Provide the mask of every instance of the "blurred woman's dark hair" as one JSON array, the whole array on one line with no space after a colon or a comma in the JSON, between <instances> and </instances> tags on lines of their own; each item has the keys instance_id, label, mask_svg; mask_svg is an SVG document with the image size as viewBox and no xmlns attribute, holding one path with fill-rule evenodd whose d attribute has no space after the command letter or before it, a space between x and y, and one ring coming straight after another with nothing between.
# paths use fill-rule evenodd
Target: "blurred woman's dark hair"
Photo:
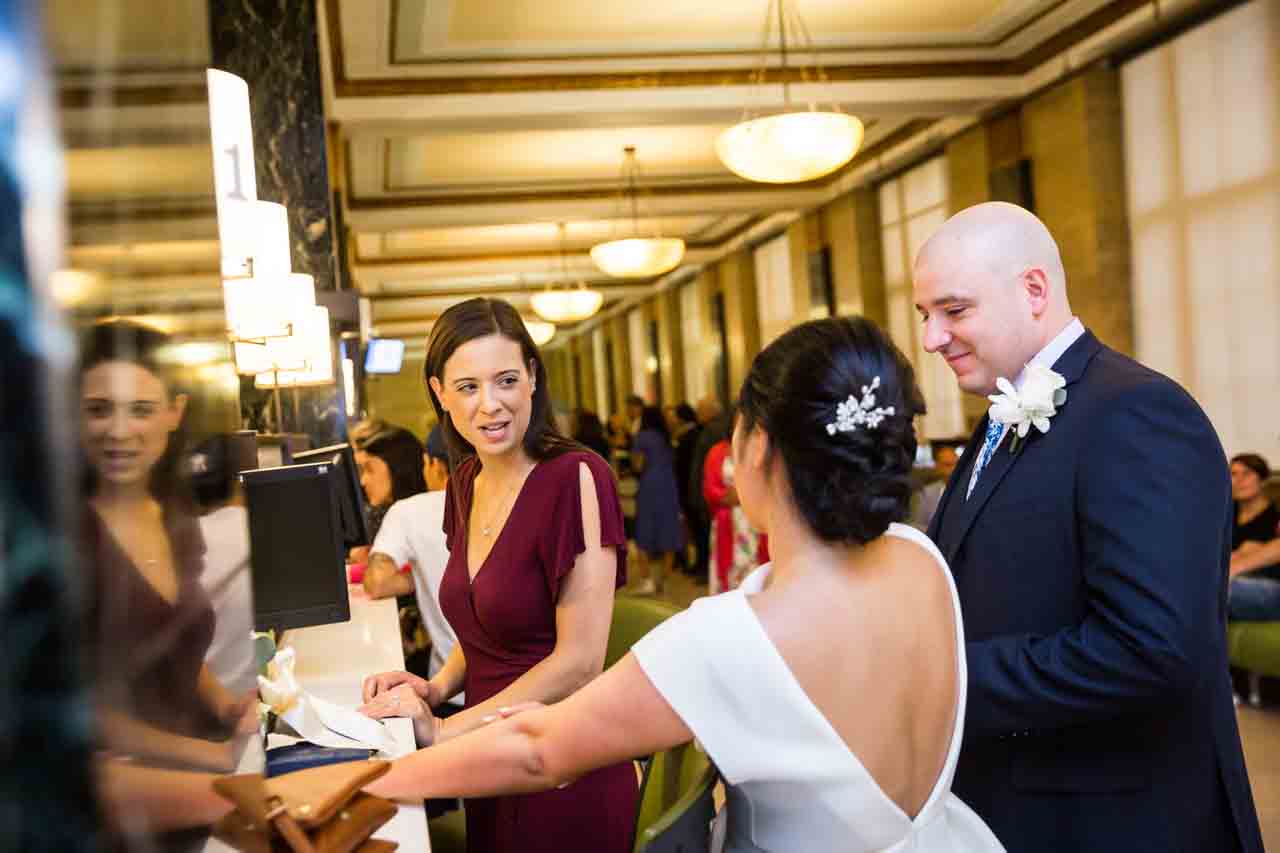
<instances>
[{"instance_id":1,"label":"blurred woman's dark hair","mask_svg":"<svg viewBox=\"0 0 1280 853\"><path fill-rule=\"evenodd\" d=\"M424 447L409 430L398 427L391 427L376 434L366 441L362 449L367 454L381 459L389 469L392 487L391 503L427 491L423 468Z\"/></svg>"},{"instance_id":2,"label":"blurred woman's dark hair","mask_svg":"<svg viewBox=\"0 0 1280 853\"><path fill-rule=\"evenodd\" d=\"M1266 459L1260 455L1255 453L1242 453L1231 458L1230 464L1240 464L1254 472L1263 482L1267 481L1271 474L1271 469Z\"/></svg>"},{"instance_id":3,"label":"blurred woman's dark hair","mask_svg":"<svg viewBox=\"0 0 1280 853\"><path fill-rule=\"evenodd\" d=\"M575 413L575 439L580 440L583 436L605 438L605 431L604 426L596 412L580 407Z\"/></svg>"},{"instance_id":4,"label":"blurred woman's dark hair","mask_svg":"<svg viewBox=\"0 0 1280 853\"><path fill-rule=\"evenodd\" d=\"M596 413L588 409L580 408L575 412L574 423L574 440L589 448L606 460L611 460L611 446L603 424Z\"/></svg>"},{"instance_id":5,"label":"blurred woman's dark hair","mask_svg":"<svg viewBox=\"0 0 1280 853\"><path fill-rule=\"evenodd\" d=\"M538 350L515 308L503 300L479 297L455 304L436 320L429 336L424 371L428 397L443 428L455 471L461 461L475 454L475 449L457 430L430 386L430 378L435 377L443 383L445 365L456 350L470 341L497 334L519 344L526 369L531 366L534 388L529 424L523 440L524 451L535 461L541 461L568 451L583 449L581 445L560 433L554 425L547 372Z\"/></svg>"},{"instance_id":6,"label":"blurred woman's dark hair","mask_svg":"<svg viewBox=\"0 0 1280 853\"><path fill-rule=\"evenodd\" d=\"M251 432L238 432L233 434L222 433L216 434L198 443L186 457L185 475L199 510L203 513L207 513L229 502L236 493L239 472L257 467L255 434Z\"/></svg>"},{"instance_id":7,"label":"blurred woman's dark hair","mask_svg":"<svg viewBox=\"0 0 1280 853\"><path fill-rule=\"evenodd\" d=\"M876 325L862 317L823 319L804 323L783 334L756 357L740 393L736 411L745 432L762 427L769 437L770 453L781 454L794 502L813 531L825 541L864 544L883 534L890 524L907 516L911 491L909 479L918 446L912 419L926 410L911 364ZM852 398L859 404L878 379L873 406L895 410L873 427L864 423L851 430L828 430L838 419L837 409Z\"/></svg>"},{"instance_id":8,"label":"blurred woman's dark hair","mask_svg":"<svg viewBox=\"0 0 1280 853\"><path fill-rule=\"evenodd\" d=\"M686 403L681 403L675 407L675 415L681 422L696 424L698 420L696 412L690 404Z\"/></svg>"},{"instance_id":9,"label":"blurred woman's dark hair","mask_svg":"<svg viewBox=\"0 0 1280 853\"><path fill-rule=\"evenodd\" d=\"M123 362L141 367L163 382L168 403L180 392L175 367L164 360L165 352L172 344L170 336L150 326L127 320L112 320L95 323L82 333L79 346L79 378L98 365L110 362ZM148 487L151 494L165 509L194 510L194 503L182 464L186 441L185 415L181 424L169 435L165 450L150 471ZM97 473L91 465L83 464L85 495L91 495L96 491L98 483Z\"/></svg>"},{"instance_id":10,"label":"blurred woman's dark hair","mask_svg":"<svg viewBox=\"0 0 1280 853\"><path fill-rule=\"evenodd\" d=\"M653 430L659 433L666 441L670 443L670 434L665 417L661 409L656 406L644 406L640 419L640 430Z\"/></svg>"},{"instance_id":11,"label":"blurred woman's dark hair","mask_svg":"<svg viewBox=\"0 0 1280 853\"><path fill-rule=\"evenodd\" d=\"M449 454L441 424L436 424L431 430L424 445L425 454L431 459L439 460L449 467L450 463Z\"/></svg>"}]
</instances>

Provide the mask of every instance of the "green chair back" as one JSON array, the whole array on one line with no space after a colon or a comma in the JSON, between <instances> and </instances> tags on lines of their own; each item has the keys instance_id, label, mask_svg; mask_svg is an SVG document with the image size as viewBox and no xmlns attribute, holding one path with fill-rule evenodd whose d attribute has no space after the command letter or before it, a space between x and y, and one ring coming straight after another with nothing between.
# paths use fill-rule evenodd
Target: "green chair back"
<instances>
[{"instance_id":1,"label":"green chair back","mask_svg":"<svg viewBox=\"0 0 1280 853\"><path fill-rule=\"evenodd\" d=\"M604 667L609 668L626 655L634 644L656 626L682 609L672 604L647 597L619 595L615 597L610 633L607 645Z\"/></svg>"},{"instance_id":2,"label":"green chair back","mask_svg":"<svg viewBox=\"0 0 1280 853\"><path fill-rule=\"evenodd\" d=\"M715 813L713 793L717 775L714 767L708 757L691 742L656 754L649 763L642 782L634 853L704 853L708 848L711 824Z\"/></svg>"},{"instance_id":3,"label":"green chair back","mask_svg":"<svg viewBox=\"0 0 1280 853\"><path fill-rule=\"evenodd\" d=\"M1233 622L1228 624L1228 646L1230 662L1237 667L1261 675L1272 677L1280 677L1280 622Z\"/></svg>"}]
</instances>

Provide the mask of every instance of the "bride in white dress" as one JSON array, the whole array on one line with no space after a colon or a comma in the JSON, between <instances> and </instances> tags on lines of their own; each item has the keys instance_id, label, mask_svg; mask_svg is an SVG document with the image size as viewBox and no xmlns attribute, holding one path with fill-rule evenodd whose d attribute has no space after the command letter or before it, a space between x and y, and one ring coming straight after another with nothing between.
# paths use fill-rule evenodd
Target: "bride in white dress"
<instances>
[{"instance_id":1,"label":"bride in white dress","mask_svg":"<svg viewBox=\"0 0 1280 853\"><path fill-rule=\"evenodd\" d=\"M720 770L727 792L718 832L729 853L823 851L1003 851L1003 847L981 820L949 791L963 732L966 676L962 621L954 587L943 558L924 535L895 522L907 513L915 440L912 419L924 409L910 365L875 325L859 317L808 322L787 332L757 356L740 395L732 448L739 501L755 528L769 535L772 563L754 572L738 590L700 600L650 633L620 663L554 706L525 709L473 733L399 760L369 791L398 798L485 795L550 788L598 767L697 739ZM367 710L377 716L411 712L428 731L433 722L411 676L384 674L366 682ZM583 494L585 548L599 541L594 495Z\"/></svg>"}]
</instances>

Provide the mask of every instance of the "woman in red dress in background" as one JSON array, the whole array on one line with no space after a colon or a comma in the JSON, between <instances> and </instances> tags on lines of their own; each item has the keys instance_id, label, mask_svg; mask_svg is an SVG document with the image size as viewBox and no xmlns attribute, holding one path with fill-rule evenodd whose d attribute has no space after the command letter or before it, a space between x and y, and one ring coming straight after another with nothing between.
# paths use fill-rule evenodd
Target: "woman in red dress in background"
<instances>
[{"instance_id":1,"label":"woman in red dress in background","mask_svg":"<svg viewBox=\"0 0 1280 853\"><path fill-rule=\"evenodd\" d=\"M615 592L625 581L626 542L621 508L611 470L599 456L557 433L551 421L546 371L517 311L504 301L478 298L451 307L436 323L429 340L425 373L455 464L448 488L444 525L450 556L440 590L441 608L460 640L444 667L429 681L398 671L366 679L364 711L374 717L404 715L423 703L432 708L465 689L466 709L446 719L415 717L415 731L420 747L440 743L484 725L503 708L525 702L557 703L602 672ZM591 772L561 790L466 800L468 849L474 853L622 853L631 849L638 796L634 766L626 762Z\"/></svg>"}]
</instances>

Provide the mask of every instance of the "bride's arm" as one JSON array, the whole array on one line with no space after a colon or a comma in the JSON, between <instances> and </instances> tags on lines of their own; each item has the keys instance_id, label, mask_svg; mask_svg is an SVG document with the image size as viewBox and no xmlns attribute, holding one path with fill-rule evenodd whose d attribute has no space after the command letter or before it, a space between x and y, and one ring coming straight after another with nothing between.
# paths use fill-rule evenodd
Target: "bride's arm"
<instances>
[{"instance_id":1,"label":"bride's arm","mask_svg":"<svg viewBox=\"0 0 1280 853\"><path fill-rule=\"evenodd\" d=\"M406 800L447 796L478 797L544 790L566 783L591 770L666 749L692 740L693 734L649 680L633 655L628 656L575 694L555 705L528 711L394 761L391 771L365 789L375 795Z\"/></svg>"}]
</instances>

